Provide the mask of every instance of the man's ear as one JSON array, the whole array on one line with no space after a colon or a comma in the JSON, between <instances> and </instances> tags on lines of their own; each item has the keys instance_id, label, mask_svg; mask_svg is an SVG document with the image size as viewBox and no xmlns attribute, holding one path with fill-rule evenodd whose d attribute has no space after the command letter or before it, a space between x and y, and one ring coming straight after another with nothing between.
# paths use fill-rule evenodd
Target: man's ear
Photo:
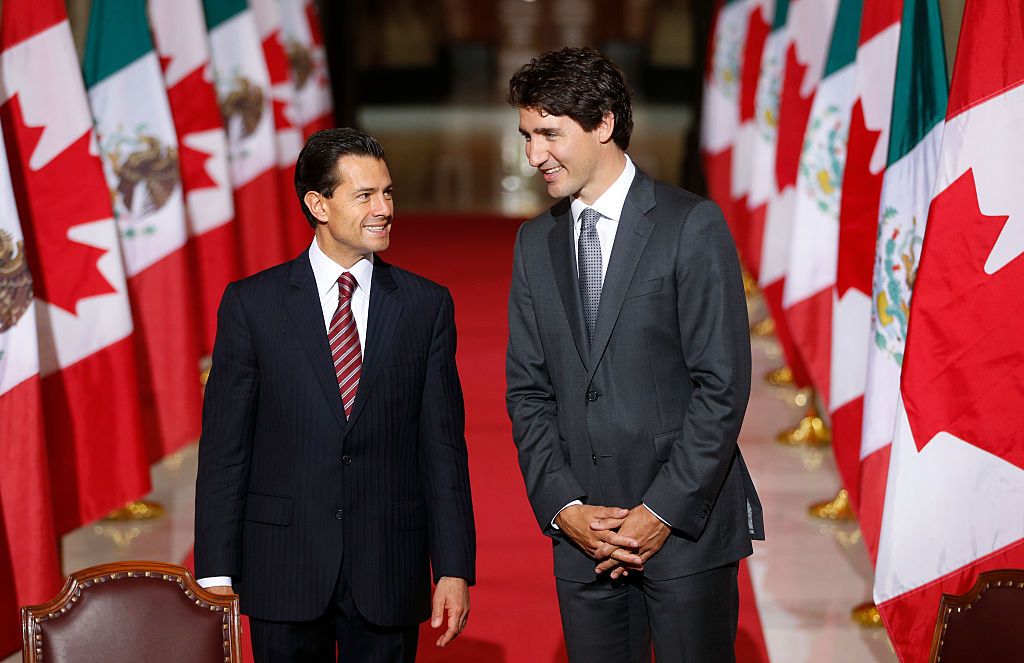
<instances>
[{"instance_id":1,"label":"man's ear","mask_svg":"<svg viewBox=\"0 0 1024 663\"><path fill-rule=\"evenodd\" d=\"M605 113L596 129L600 143L607 143L611 141L615 126L615 116L611 111Z\"/></svg>"},{"instance_id":2,"label":"man's ear","mask_svg":"<svg viewBox=\"0 0 1024 663\"><path fill-rule=\"evenodd\" d=\"M308 191L303 198L305 204L315 218L321 223L326 223L328 219L323 198L323 196L317 192L313 191Z\"/></svg>"}]
</instances>

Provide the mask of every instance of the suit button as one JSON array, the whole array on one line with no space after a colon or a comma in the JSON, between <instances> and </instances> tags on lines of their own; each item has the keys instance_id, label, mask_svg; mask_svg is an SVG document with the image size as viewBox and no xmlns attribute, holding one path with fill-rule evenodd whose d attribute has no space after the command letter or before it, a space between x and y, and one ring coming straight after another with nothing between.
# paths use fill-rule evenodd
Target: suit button
<instances>
[{"instance_id":1,"label":"suit button","mask_svg":"<svg viewBox=\"0 0 1024 663\"><path fill-rule=\"evenodd\" d=\"M343 516L343 511L339 509L335 513L335 518L338 520L342 520Z\"/></svg>"},{"instance_id":2,"label":"suit button","mask_svg":"<svg viewBox=\"0 0 1024 663\"><path fill-rule=\"evenodd\" d=\"M586 395L587 401L591 402L595 402L601 395L596 391L588 391Z\"/></svg>"},{"instance_id":3,"label":"suit button","mask_svg":"<svg viewBox=\"0 0 1024 663\"><path fill-rule=\"evenodd\" d=\"M342 455L342 460L343 464L348 465L352 464L352 457L348 455L344 455L343 457Z\"/></svg>"}]
</instances>

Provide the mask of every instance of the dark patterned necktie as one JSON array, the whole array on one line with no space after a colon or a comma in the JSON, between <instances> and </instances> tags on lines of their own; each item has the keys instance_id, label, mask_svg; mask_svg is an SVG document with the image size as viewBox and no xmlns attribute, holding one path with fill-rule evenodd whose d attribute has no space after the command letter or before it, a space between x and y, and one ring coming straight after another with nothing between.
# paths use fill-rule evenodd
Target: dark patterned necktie
<instances>
[{"instance_id":1,"label":"dark patterned necktie","mask_svg":"<svg viewBox=\"0 0 1024 663\"><path fill-rule=\"evenodd\" d=\"M346 417L350 416L357 392L361 367L361 350L358 331L351 306L352 295L358 284L354 276L346 271L338 278L339 296L338 306L332 318L328 334L337 379Z\"/></svg>"},{"instance_id":2,"label":"dark patterned necktie","mask_svg":"<svg viewBox=\"0 0 1024 663\"><path fill-rule=\"evenodd\" d=\"M589 207L581 213L581 227L578 242L578 261L579 283L585 321L589 338L592 342L599 305L603 278L602 273L602 259L600 242L596 227L596 223L601 217L600 213Z\"/></svg>"}]
</instances>

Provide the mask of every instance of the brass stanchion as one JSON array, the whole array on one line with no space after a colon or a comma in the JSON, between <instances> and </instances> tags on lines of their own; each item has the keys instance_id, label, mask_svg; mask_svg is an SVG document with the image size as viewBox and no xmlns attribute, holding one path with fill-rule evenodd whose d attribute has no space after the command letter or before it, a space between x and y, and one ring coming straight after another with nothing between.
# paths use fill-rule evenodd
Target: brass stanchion
<instances>
[{"instance_id":1,"label":"brass stanchion","mask_svg":"<svg viewBox=\"0 0 1024 663\"><path fill-rule=\"evenodd\" d=\"M742 272L742 276L745 294L748 299L758 294L759 292L756 281L751 274L744 269Z\"/></svg>"},{"instance_id":2,"label":"brass stanchion","mask_svg":"<svg viewBox=\"0 0 1024 663\"><path fill-rule=\"evenodd\" d=\"M854 521L856 518L850 503L848 492L844 489L840 489L834 498L813 504L808 508L808 512L811 517L822 519L838 521Z\"/></svg>"},{"instance_id":3,"label":"brass stanchion","mask_svg":"<svg viewBox=\"0 0 1024 663\"><path fill-rule=\"evenodd\" d=\"M784 430L777 434L776 439L780 444L795 446L820 447L829 445L831 441L831 432L819 415L815 407L811 404L804 417L795 428Z\"/></svg>"},{"instance_id":4,"label":"brass stanchion","mask_svg":"<svg viewBox=\"0 0 1024 663\"><path fill-rule=\"evenodd\" d=\"M876 628L883 628L883 624L877 607L873 602L869 601L856 606L851 611L851 620L863 627Z\"/></svg>"},{"instance_id":5,"label":"brass stanchion","mask_svg":"<svg viewBox=\"0 0 1024 663\"><path fill-rule=\"evenodd\" d=\"M750 331L751 335L758 338L763 338L771 336L775 333L775 324L773 320L770 316L767 316L751 326Z\"/></svg>"},{"instance_id":6,"label":"brass stanchion","mask_svg":"<svg viewBox=\"0 0 1024 663\"><path fill-rule=\"evenodd\" d=\"M123 521L150 520L159 518L163 516L165 511L164 507L157 502L148 500L138 500L128 502L125 506L111 512L104 517L104 520L111 521Z\"/></svg>"},{"instance_id":7,"label":"brass stanchion","mask_svg":"<svg viewBox=\"0 0 1024 663\"><path fill-rule=\"evenodd\" d=\"M784 365L765 374L764 378L765 382L771 386L780 387L794 386L794 380L792 371L789 366Z\"/></svg>"}]
</instances>

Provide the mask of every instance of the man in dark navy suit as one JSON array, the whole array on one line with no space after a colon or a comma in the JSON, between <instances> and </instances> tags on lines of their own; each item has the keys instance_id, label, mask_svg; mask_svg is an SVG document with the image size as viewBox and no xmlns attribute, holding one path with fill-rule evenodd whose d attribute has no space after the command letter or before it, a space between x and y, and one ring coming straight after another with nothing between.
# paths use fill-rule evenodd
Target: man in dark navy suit
<instances>
[{"instance_id":1,"label":"man in dark navy suit","mask_svg":"<svg viewBox=\"0 0 1024 663\"><path fill-rule=\"evenodd\" d=\"M219 593L236 591L249 618L256 661L335 661L336 646L345 661L413 661L416 652L417 624L430 616L434 627L448 626L436 643L444 647L465 627L475 570L475 536L464 434L464 405L455 362L456 338L452 298L446 288L384 262L377 254L388 247L393 212L392 183L380 144L354 129L330 129L313 134L299 155L295 175L296 191L315 236L310 248L293 260L229 285L221 301L212 369L206 391L196 496L195 562L201 584ZM431 576L436 584L431 602Z\"/></svg>"}]
</instances>

